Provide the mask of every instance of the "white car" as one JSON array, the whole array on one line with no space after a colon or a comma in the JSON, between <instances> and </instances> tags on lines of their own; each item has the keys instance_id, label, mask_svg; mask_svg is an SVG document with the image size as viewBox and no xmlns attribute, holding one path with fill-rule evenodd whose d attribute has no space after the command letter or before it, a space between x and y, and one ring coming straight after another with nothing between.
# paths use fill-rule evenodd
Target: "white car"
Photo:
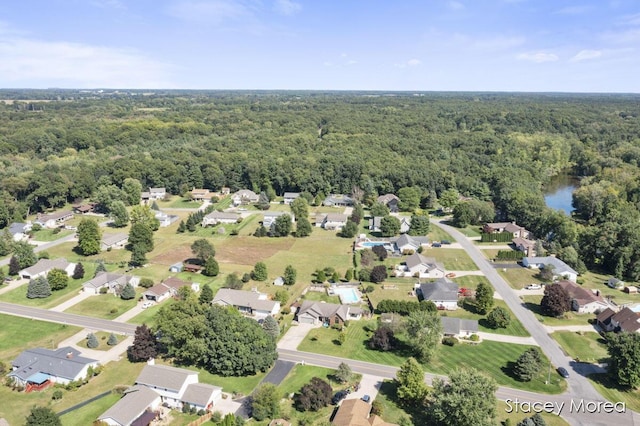
<instances>
[{"instance_id":1,"label":"white car","mask_svg":"<svg viewBox=\"0 0 640 426\"><path fill-rule=\"evenodd\" d=\"M145 309L149 307L153 306L153 302L149 301L145 301L142 305L142 309Z\"/></svg>"},{"instance_id":2,"label":"white car","mask_svg":"<svg viewBox=\"0 0 640 426\"><path fill-rule=\"evenodd\" d=\"M525 289L530 290L539 290L543 287L539 284L531 284L527 286L526 285Z\"/></svg>"}]
</instances>

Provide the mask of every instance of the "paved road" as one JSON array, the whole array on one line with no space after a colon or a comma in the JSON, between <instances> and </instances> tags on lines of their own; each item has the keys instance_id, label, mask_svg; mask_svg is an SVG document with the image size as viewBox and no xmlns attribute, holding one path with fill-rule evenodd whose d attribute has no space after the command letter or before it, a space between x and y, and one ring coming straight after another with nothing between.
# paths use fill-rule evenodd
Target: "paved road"
<instances>
[{"instance_id":1,"label":"paved road","mask_svg":"<svg viewBox=\"0 0 640 426\"><path fill-rule=\"evenodd\" d=\"M545 327L537 320L532 312L524 307L523 303L507 283L487 260L478 248L461 233L454 228L432 219L432 223L446 231L461 244L471 258L481 270L516 316L556 367L564 367L572 374L568 381L568 395L562 396L566 398L571 397L595 401L603 401L603 399L583 374L583 370L576 368L576 364L564 354L561 348L549 335ZM616 424L621 425L632 424L629 417L620 421L612 419L608 422L602 424ZM584 423L579 422L574 424L594 425L592 418L588 416L584 418Z\"/></svg>"},{"instance_id":2,"label":"paved road","mask_svg":"<svg viewBox=\"0 0 640 426\"><path fill-rule=\"evenodd\" d=\"M61 312L57 312L44 309L0 302L0 313L46 321L77 326L94 330L98 330L128 335L134 335L136 327L136 325L79 315Z\"/></svg>"},{"instance_id":3,"label":"paved road","mask_svg":"<svg viewBox=\"0 0 640 426\"><path fill-rule=\"evenodd\" d=\"M57 240L45 243L34 247L34 252L37 253L43 251L45 251L50 248L66 242L73 241L75 238L75 234L73 233ZM0 266L8 265L11 257L9 256L0 260Z\"/></svg>"}]
</instances>

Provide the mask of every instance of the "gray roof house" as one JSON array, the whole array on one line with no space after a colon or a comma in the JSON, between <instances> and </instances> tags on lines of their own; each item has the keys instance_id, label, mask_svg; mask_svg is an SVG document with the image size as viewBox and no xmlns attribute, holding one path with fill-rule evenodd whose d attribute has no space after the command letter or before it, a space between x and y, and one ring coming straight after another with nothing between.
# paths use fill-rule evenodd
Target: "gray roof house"
<instances>
[{"instance_id":1,"label":"gray roof house","mask_svg":"<svg viewBox=\"0 0 640 426\"><path fill-rule=\"evenodd\" d=\"M98 294L101 288L106 288L111 292L115 292L119 289L124 287L128 283L135 287L139 284L140 278L135 276L112 273L101 271L92 279L83 283L83 291Z\"/></svg>"},{"instance_id":2,"label":"gray roof house","mask_svg":"<svg viewBox=\"0 0 640 426\"><path fill-rule=\"evenodd\" d=\"M46 228L52 229L57 227L65 221L74 217L73 212L69 210L65 210L63 211L59 211L48 214L39 214L34 222L34 223Z\"/></svg>"},{"instance_id":3,"label":"gray roof house","mask_svg":"<svg viewBox=\"0 0 640 426\"><path fill-rule=\"evenodd\" d=\"M203 219L201 223L203 227L209 226L213 226L221 223L232 224L236 223L241 217L241 215L237 213L231 213L214 211L206 215Z\"/></svg>"},{"instance_id":4,"label":"gray roof house","mask_svg":"<svg viewBox=\"0 0 640 426\"><path fill-rule=\"evenodd\" d=\"M100 416L98 420L102 421L111 426L129 426L142 417L151 416L146 413L153 413L153 418L157 417L153 411L157 410L161 403L161 399L160 395L151 389L140 385L135 385L126 390L123 394L122 398Z\"/></svg>"},{"instance_id":5,"label":"gray roof house","mask_svg":"<svg viewBox=\"0 0 640 426\"><path fill-rule=\"evenodd\" d=\"M259 200L259 195L252 191L247 189L243 189L238 191L231 195L232 202L234 206L243 205L254 203L257 203Z\"/></svg>"},{"instance_id":6,"label":"gray roof house","mask_svg":"<svg viewBox=\"0 0 640 426\"><path fill-rule=\"evenodd\" d=\"M280 311L280 302L267 299L269 295L253 291L247 291L224 288L221 288L216 294L212 302L214 304L224 306L232 306L239 310L243 314L251 316L257 319L275 315Z\"/></svg>"},{"instance_id":7,"label":"gray roof house","mask_svg":"<svg viewBox=\"0 0 640 426\"><path fill-rule=\"evenodd\" d=\"M380 196L377 198L377 202L386 205L392 213L397 212L398 212L400 199L396 195L389 193Z\"/></svg>"},{"instance_id":8,"label":"gray roof house","mask_svg":"<svg viewBox=\"0 0 640 426\"><path fill-rule=\"evenodd\" d=\"M182 403L187 403L198 410L210 410L213 406L215 402L221 399L222 388L208 384L198 383L193 383L188 385L182 398Z\"/></svg>"},{"instance_id":9,"label":"gray roof house","mask_svg":"<svg viewBox=\"0 0 640 426\"><path fill-rule=\"evenodd\" d=\"M288 204L287 205L291 204L294 200L300 196L300 193L298 192L285 192L284 195L284 204Z\"/></svg>"},{"instance_id":10,"label":"gray roof house","mask_svg":"<svg viewBox=\"0 0 640 426\"><path fill-rule=\"evenodd\" d=\"M444 277L445 273L444 266L436 261L435 258L429 257L425 257L418 253L413 253L406 258L404 265L398 265L395 272L396 276L403 277L434 278L439 278Z\"/></svg>"},{"instance_id":11,"label":"gray roof house","mask_svg":"<svg viewBox=\"0 0 640 426\"><path fill-rule=\"evenodd\" d=\"M458 338L459 337L467 337L478 332L478 321L476 320L463 319L443 316L440 316L444 335Z\"/></svg>"},{"instance_id":12,"label":"gray roof house","mask_svg":"<svg viewBox=\"0 0 640 426\"><path fill-rule=\"evenodd\" d=\"M65 271L67 275L72 276L76 265L77 264L69 262L63 258L59 258L57 259L41 259L34 265L19 271L19 275L23 278L28 279L33 279L41 276L45 276L53 269L60 269Z\"/></svg>"},{"instance_id":13,"label":"gray roof house","mask_svg":"<svg viewBox=\"0 0 640 426\"><path fill-rule=\"evenodd\" d=\"M28 389L29 385L39 386L47 382L66 384L79 379L86 378L89 366L96 367L99 361L93 359L82 357L79 351L71 347L66 346L55 350L40 348L29 349L22 352L17 358L12 361L12 371L7 375Z\"/></svg>"},{"instance_id":14,"label":"gray roof house","mask_svg":"<svg viewBox=\"0 0 640 426\"><path fill-rule=\"evenodd\" d=\"M111 249L120 249L125 247L128 242L128 233L115 233L113 234L104 234L101 241L101 250L103 251Z\"/></svg>"},{"instance_id":15,"label":"gray roof house","mask_svg":"<svg viewBox=\"0 0 640 426\"><path fill-rule=\"evenodd\" d=\"M340 194L331 194L326 197L322 204L325 206L344 207L353 206L354 200L350 197L346 195Z\"/></svg>"},{"instance_id":16,"label":"gray roof house","mask_svg":"<svg viewBox=\"0 0 640 426\"><path fill-rule=\"evenodd\" d=\"M424 283L420 284L420 292L424 300L432 301L438 309L451 310L457 310L458 294L459 288L457 284L446 278L442 278L432 282Z\"/></svg>"},{"instance_id":17,"label":"gray roof house","mask_svg":"<svg viewBox=\"0 0 640 426\"><path fill-rule=\"evenodd\" d=\"M8 229L14 241L20 241L24 240L28 238L28 233L32 228L32 223L22 223L14 222L10 224Z\"/></svg>"},{"instance_id":18,"label":"gray roof house","mask_svg":"<svg viewBox=\"0 0 640 426\"><path fill-rule=\"evenodd\" d=\"M278 211L275 211L271 212L264 212L263 215L263 226L268 229L274 224L277 218L284 215L288 215L292 218L291 219L292 224L295 220L293 213L289 212Z\"/></svg>"},{"instance_id":19,"label":"gray roof house","mask_svg":"<svg viewBox=\"0 0 640 426\"><path fill-rule=\"evenodd\" d=\"M348 320L359 320L362 315L362 310L358 307L347 305L341 305L329 303L325 303L310 301L304 301L296 313L296 318L299 323L314 324L326 324L330 325L343 323Z\"/></svg>"},{"instance_id":20,"label":"gray roof house","mask_svg":"<svg viewBox=\"0 0 640 426\"><path fill-rule=\"evenodd\" d=\"M417 251L421 246L425 246L429 244L429 239L425 236L411 236L407 234L401 234L394 242L395 248L397 252L402 253L406 251Z\"/></svg>"},{"instance_id":21,"label":"gray roof house","mask_svg":"<svg viewBox=\"0 0 640 426\"><path fill-rule=\"evenodd\" d=\"M345 226L348 219L348 216L344 214L334 213L327 213L322 219L321 225L323 229L330 230L340 230Z\"/></svg>"},{"instance_id":22,"label":"gray roof house","mask_svg":"<svg viewBox=\"0 0 640 426\"><path fill-rule=\"evenodd\" d=\"M547 265L553 265L554 279L562 277L575 282L579 273L576 271L561 260L554 256L547 256L545 257L524 257L521 264L525 267L543 269Z\"/></svg>"}]
</instances>

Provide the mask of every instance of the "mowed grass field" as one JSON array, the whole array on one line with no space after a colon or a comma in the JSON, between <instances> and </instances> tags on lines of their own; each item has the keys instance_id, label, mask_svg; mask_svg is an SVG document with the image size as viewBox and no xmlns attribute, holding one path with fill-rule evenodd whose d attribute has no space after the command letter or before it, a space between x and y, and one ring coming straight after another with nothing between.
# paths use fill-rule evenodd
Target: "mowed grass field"
<instances>
[{"instance_id":1,"label":"mowed grass field","mask_svg":"<svg viewBox=\"0 0 640 426\"><path fill-rule=\"evenodd\" d=\"M578 359L582 362L597 363L606 362L609 357L606 347L605 341L597 332L590 332L580 333L568 331L554 331L551 335L561 346L565 353L570 357L574 359Z\"/></svg>"},{"instance_id":2,"label":"mowed grass field","mask_svg":"<svg viewBox=\"0 0 640 426\"><path fill-rule=\"evenodd\" d=\"M640 411L640 392L634 389L626 388L620 386L615 383L608 374L604 373L600 374L593 374L588 377L591 382L599 393L607 400L615 403L618 402L625 402L627 409L635 411Z\"/></svg>"},{"instance_id":3,"label":"mowed grass field","mask_svg":"<svg viewBox=\"0 0 640 426\"><path fill-rule=\"evenodd\" d=\"M112 319L116 318L132 308L136 306L138 298L144 289L138 287L136 298L129 300L124 300L113 294L94 295L84 300L65 310L65 312L106 319Z\"/></svg>"},{"instance_id":4,"label":"mowed grass field","mask_svg":"<svg viewBox=\"0 0 640 426\"><path fill-rule=\"evenodd\" d=\"M573 312L566 312L563 317L557 318L544 315L540 307L540 302L543 296L539 295L533 295L529 296L522 296L521 298L525 304L526 308L532 311L538 320L546 325L551 326L578 325L589 325L589 320L595 318L595 315L591 314L580 314Z\"/></svg>"},{"instance_id":5,"label":"mowed grass field","mask_svg":"<svg viewBox=\"0 0 640 426\"><path fill-rule=\"evenodd\" d=\"M464 249L458 249L446 248L440 247L442 248L428 248L422 251L422 255L426 257L431 257L435 258L437 262L442 262L447 271L471 271L478 270L477 265L473 262Z\"/></svg>"}]
</instances>

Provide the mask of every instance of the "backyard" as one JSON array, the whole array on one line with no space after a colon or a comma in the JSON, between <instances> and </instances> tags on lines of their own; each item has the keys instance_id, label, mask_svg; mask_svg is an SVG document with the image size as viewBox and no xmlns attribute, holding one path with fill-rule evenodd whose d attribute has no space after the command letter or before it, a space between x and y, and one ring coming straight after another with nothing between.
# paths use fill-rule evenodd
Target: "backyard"
<instances>
[{"instance_id":1,"label":"backyard","mask_svg":"<svg viewBox=\"0 0 640 426\"><path fill-rule=\"evenodd\" d=\"M477 265L473 262L464 249L457 249L441 247L442 248L430 248L423 250L422 255L426 257L433 257L438 262L442 263L447 271L473 271L478 270Z\"/></svg>"},{"instance_id":2,"label":"backyard","mask_svg":"<svg viewBox=\"0 0 640 426\"><path fill-rule=\"evenodd\" d=\"M555 326L582 325L588 325L590 320L596 317L592 314L579 314L575 312L567 312L561 317L557 318L548 316L543 314L540 306L540 302L543 296L541 295L533 295L529 296L522 296L521 298L523 301L526 308L532 311L538 320L548 326L554 327Z\"/></svg>"}]
</instances>

